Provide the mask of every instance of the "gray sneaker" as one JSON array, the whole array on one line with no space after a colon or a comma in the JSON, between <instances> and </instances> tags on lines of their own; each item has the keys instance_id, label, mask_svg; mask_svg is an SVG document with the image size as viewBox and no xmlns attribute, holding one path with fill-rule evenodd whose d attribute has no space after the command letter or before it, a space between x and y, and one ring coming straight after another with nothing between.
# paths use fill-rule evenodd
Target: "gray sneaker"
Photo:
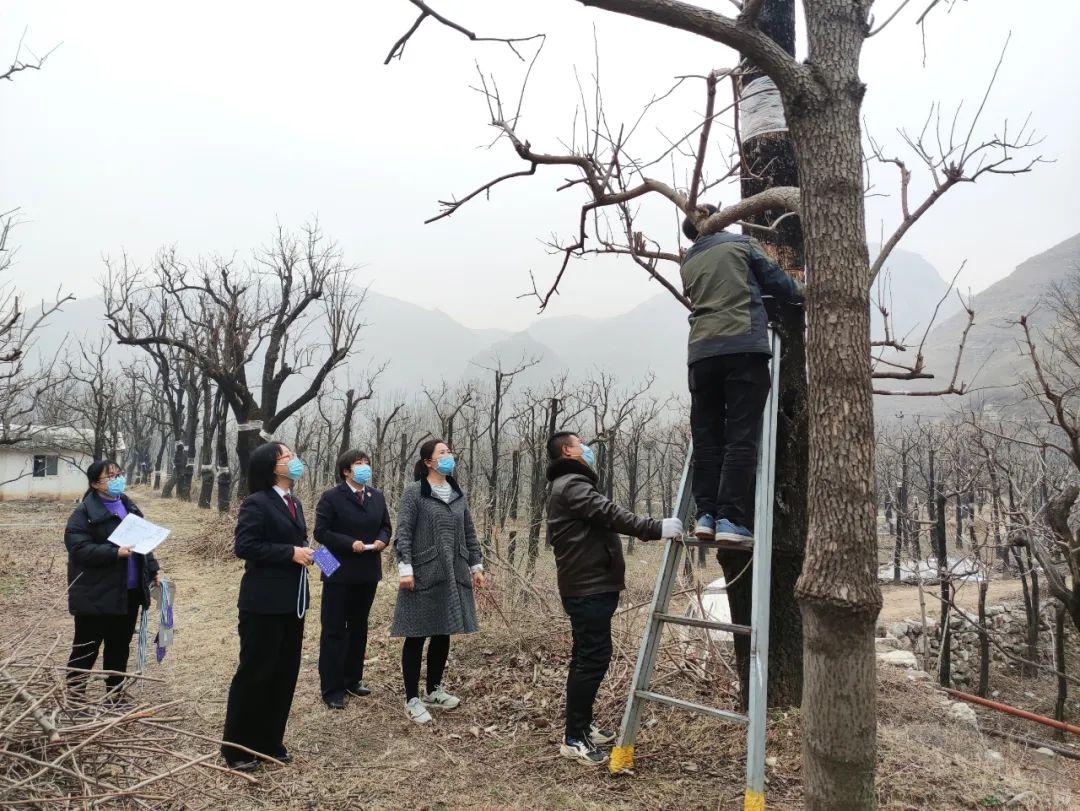
<instances>
[{"instance_id":1,"label":"gray sneaker","mask_svg":"<svg viewBox=\"0 0 1080 811\"><path fill-rule=\"evenodd\" d=\"M616 740L617 734L609 730L600 727L594 723L592 723L588 732L589 741L595 746L599 746L609 744Z\"/></svg>"},{"instance_id":2,"label":"gray sneaker","mask_svg":"<svg viewBox=\"0 0 1080 811\"><path fill-rule=\"evenodd\" d=\"M455 709L460 703L460 699L449 693L440 685L431 692L424 695L422 701L428 707L442 709Z\"/></svg>"},{"instance_id":3,"label":"gray sneaker","mask_svg":"<svg viewBox=\"0 0 1080 811\"><path fill-rule=\"evenodd\" d=\"M405 705L405 711L410 720L420 725L428 723L432 720L431 716L425 706L419 698L411 698Z\"/></svg>"},{"instance_id":4,"label":"gray sneaker","mask_svg":"<svg viewBox=\"0 0 1080 811\"><path fill-rule=\"evenodd\" d=\"M598 749L589 741L585 739L566 737L560 747L560 755L589 766L599 766L607 762L609 756Z\"/></svg>"}]
</instances>

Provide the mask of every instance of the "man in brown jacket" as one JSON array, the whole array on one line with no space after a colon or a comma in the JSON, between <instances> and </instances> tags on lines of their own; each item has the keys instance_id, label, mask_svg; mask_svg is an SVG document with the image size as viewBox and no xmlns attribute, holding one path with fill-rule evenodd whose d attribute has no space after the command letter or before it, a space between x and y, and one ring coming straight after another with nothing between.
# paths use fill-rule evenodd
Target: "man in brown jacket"
<instances>
[{"instance_id":1,"label":"man in brown jacket","mask_svg":"<svg viewBox=\"0 0 1080 811\"><path fill-rule=\"evenodd\" d=\"M597 727L592 718L594 698L607 670L612 653L611 620L623 589L625 568L620 533L648 541L682 534L682 523L676 518L654 519L629 513L599 492L593 451L572 432L555 433L548 441L549 465L546 478L551 482L547 521L548 541L554 549L560 597L572 624L573 646L567 682L565 738L560 753L588 765L602 765L608 757L596 747L614 740L615 734Z\"/></svg>"}]
</instances>

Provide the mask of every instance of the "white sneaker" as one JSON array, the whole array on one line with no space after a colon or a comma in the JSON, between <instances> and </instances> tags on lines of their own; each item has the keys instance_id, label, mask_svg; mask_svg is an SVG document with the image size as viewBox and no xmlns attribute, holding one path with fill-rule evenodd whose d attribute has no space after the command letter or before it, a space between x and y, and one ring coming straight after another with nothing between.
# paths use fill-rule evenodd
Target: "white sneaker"
<instances>
[{"instance_id":1,"label":"white sneaker","mask_svg":"<svg viewBox=\"0 0 1080 811\"><path fill-rule=\"evenodd\" d=\"M405 705L405 711L410 720L418 724L424 724L429 723L432 719L427 709L419 698L411 698Z\"/></svg>"},{"instance_id":2,"label":"white sneaker","mask_svg":"<svg viewBox=\"0 0 1080 811\"><path fill-rule=\"evenodd\" d=\"M560 747L560 755L566 757L588 766L599 766L607 762L608 755L595 747L591 742L583 739L565 738Z\"/></svg>"},{"instance_id":3,"label":"white sneaker","mask_svg":"<svg viewBox=\"0 0 1080 811\"><path fill-rule=\"evenodd\" d=\"M429 707L441 709L455 709L460 703L460 699L449 693L439 684L435 690L423 696L423 703Z\"/></svg>"},{"instance_id":4,"label":"white sneaker","mask_svg":"<svg viewBox=\"0 0 1080 811\"><path fill-rule=\"evenodd\" d=\"M588 736L591 743L595 746L599 746L612 743L617 737L616 733L600 727L593 723L591 723Z\"/></svg>"}]
</instances>

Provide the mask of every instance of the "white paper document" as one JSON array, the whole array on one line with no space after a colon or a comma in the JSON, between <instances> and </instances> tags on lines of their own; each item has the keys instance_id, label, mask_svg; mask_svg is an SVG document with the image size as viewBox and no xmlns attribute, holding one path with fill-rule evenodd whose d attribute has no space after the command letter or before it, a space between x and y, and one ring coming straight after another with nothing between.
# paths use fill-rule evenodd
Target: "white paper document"
<instances>
[{"instance_id":1,"label":"white paper document","mask_svg":"<svg viewBox=\"0 0 1080 811\"><path fill-rule=\"evenodd\" d=\"M134 552L145 555L151 552L167 538L171 530L154 524L130 512L107 539L119 547L133 547Z\"/></svg>"}]
</instances>

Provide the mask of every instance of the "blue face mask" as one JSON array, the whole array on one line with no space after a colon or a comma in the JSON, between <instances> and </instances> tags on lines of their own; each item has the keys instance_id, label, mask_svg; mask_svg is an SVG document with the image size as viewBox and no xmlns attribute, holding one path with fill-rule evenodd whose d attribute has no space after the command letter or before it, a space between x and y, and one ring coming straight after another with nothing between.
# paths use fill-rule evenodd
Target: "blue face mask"
<instances>
[{"instance_id":1,"label":"blue face mask","mask_svg":"<svg viewBox=\"0 0 1080 811\"><path fill-rule=\"evenodd\" d=\"M357 484L362 486L368 484L372 478L372 470L369 464L361 464L353 468L352 474L353 481Z\"/></svg>"},{"instance_id":2,"label":"blue face mask","mask_svg":"<svg viewBox=\"0 0 1080 811\"><path fill-rule=\"evenodd\" d=\"M293 481L299 480L303 475L305 468L303 462L299 459L294 457L288 464L288 478Z\"/></svg>"},{"instance_id":3,"label":"blue face mask","mask_svg":"<svg viewBox=\"0 0 1080 811\"><path fill-rule=\"evenodd\" d=\"M437 462L435 468L439 473L445 476L453 475L456 468L456 462L453 456L443 456Z\"/></svg>"},{"instance_id":4,"label":"blue face mask","mask_svg":"<svg viewBox=\"0 0 1080 811\"><path fill-rule=\"evenodd\" d=\"M591 467L595 465L596 459L595 454L591 447L583 444L582 447L582 460Z\"/></svg>"},{"instance_id":5,"label":"blue face mask","mask_svg":"<svg viewBox=\"0 0 1080 811\"><path fill-rule=\"evenodd\" d=\"M108 481L106 489L107 494L113 498L117 498L125 492L126 486L126 478L123 476L119 476Z\"/></svg>"}]
</instances>

